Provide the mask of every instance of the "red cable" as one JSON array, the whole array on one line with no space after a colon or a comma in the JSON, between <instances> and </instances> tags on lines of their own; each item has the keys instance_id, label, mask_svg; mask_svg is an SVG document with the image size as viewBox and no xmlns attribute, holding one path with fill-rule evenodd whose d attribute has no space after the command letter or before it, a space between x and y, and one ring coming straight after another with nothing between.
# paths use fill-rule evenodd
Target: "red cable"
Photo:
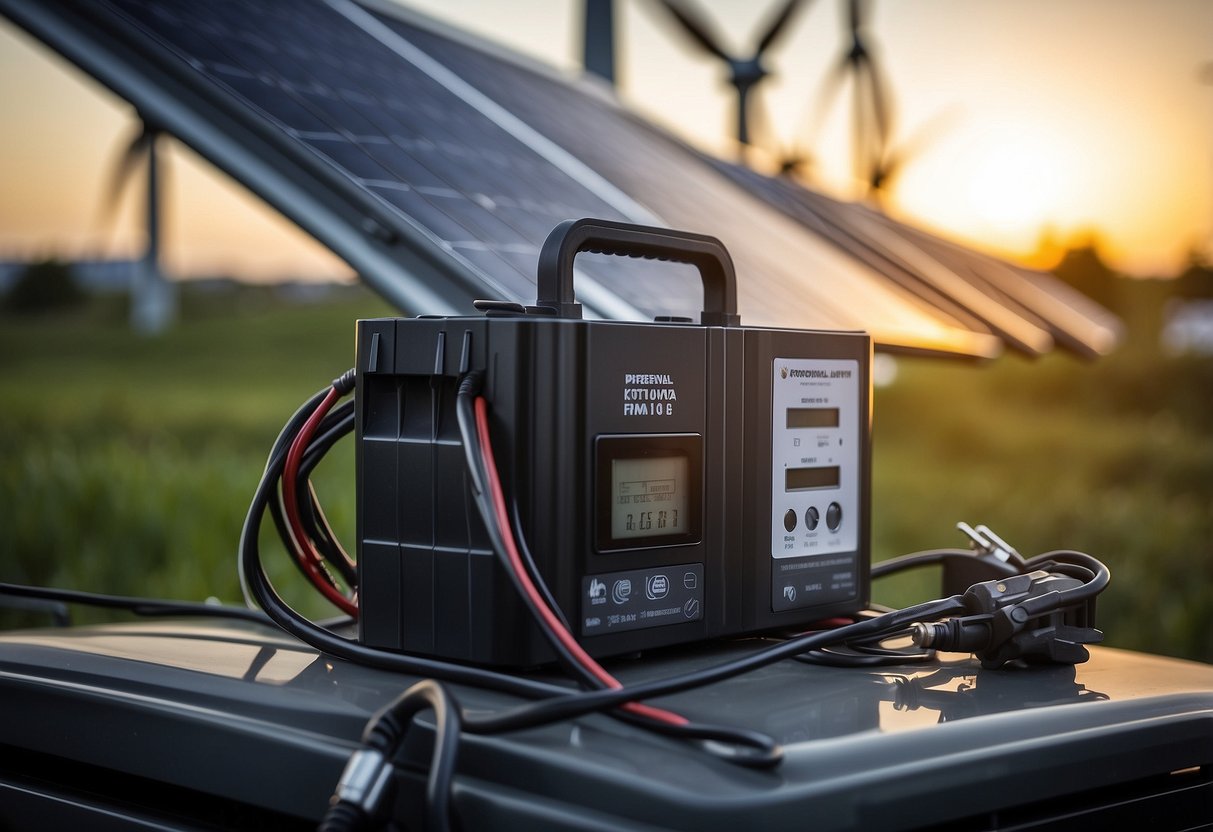
<instances>
[{"instance_id":1,"label":"red cable","mask_svg":"<svg viewBox=\"0 0 1213 832\"><path fill-rule=\"evenodd\" d=\"M320 423L341 395L336 388L330 388L326 396L305 423L292 442L284 466L282 477L282 496L289 527L295 539L294 556L301 566L310 582L332 603L348 615L358 618L358 601L346 597L335 585L323 565L323 559L306 533L299 515L296 484L299 468L305 451Z\"/></svg>"},{"instance_id":2,"label":"red cable","mask_svg":"<svg viewBox=\"0 0 1213 832\"><path fill-rule=\"evenodd\" d=\"M548 606L524 567L514 539L489 438L486 401L482 396L474 399L478 437L488 481L487 486L492 500L497 523L503 537L510 565L519 578L524 590L539 611L546 629L553 633L579 664L609 688L620 689L624 686L589 656ZM689 720L673 712L636 702L630 702L621 706L633 714L674 725L687 725Z\"/></svg>"}]
</instances>

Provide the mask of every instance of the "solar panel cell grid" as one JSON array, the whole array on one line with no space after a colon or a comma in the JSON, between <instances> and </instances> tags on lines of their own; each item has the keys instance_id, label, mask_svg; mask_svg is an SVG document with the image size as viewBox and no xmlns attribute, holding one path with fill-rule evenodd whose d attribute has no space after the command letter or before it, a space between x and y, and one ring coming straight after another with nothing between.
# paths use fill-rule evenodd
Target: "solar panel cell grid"
<instances>
[{"instance_id":1,"label":"solar panel cell grid","mask_svg":"<svg viewBox=\"0 0 1213 832\"><path fill-rule=\"evenodd\" d=\"M322 4L169 3L156 8L131 0L118 0L116 4L205 75L280 124L285 130L375 196L422 227L454 253L484 273L486 285L503 287L519 301L534 298L533 272L539 244L555 224L573 215L618 216L607 206L441 87ZM274 38L260 34L268 28Z\"/></svg>"},{"instance_id":2,"label":"solar panel cell grid","mask_svg":"<svg viewBox=\"0 0 1213 832\"><path fill-rule=\"evenodd\" d=\"M841 263L825 241L814 242L809 234L789 229L778 214L713 174L693 151L623 111L555 79L457 43L420 27L385 17L397 33L445 65L452 66L484 92L567 149L573 150L596 170L671 225L713 234L725 241L743 276L740 288L741 311L746 321L779 325L872 327L884 331L915 326L956 325L946 315L925 307L912 297L887 286L883 278L855 262ZM863 298L863 312L854 309L853 293Z\"/></svg>"}]
</instances>

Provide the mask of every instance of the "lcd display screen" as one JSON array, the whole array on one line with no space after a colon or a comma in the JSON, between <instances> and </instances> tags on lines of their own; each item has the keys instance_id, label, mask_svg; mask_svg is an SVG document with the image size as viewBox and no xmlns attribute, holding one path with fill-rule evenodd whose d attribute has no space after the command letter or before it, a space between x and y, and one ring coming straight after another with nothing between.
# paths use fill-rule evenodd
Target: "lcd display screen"
<instances>
[{"instance_id":1,"label":"lcd display screen","mask_svg":"<svg viewBox=\"0 0 1213 832\"><path fill-rule=\"evenodd\" d=\"M701 537L703 503L702 480L703 459L702 436L695 434L629 434L598 436L595 442L595 539L597 552L607 552L699 544Z\"/></svg>"},{"instance_id":2,"label":"lcd display screen","mask_svg":"<svg viewBox=\"0 0 1213 832\"><path fill-rule=\"evenodd\" d=\"M835 428L839 427L840 412L838 408L788 408L786 425L788 429L807 428Z\"/></svg>"},{"instance_id":3,"label":"lcd display screen","mask_svg":"<svg viewBox=\"0 0 1213 832\"><path fill-rule=\"evenodd\" d=\"M635 458L617 458L611 461L611 537L616 540L686 534L688 529L689 461L685 455Z\"/></svg>"},{"instance_id":4,"label":"lcd display screen","mask_svg":"<svg viewBox=\"0 0 1213 832\"><path fill-rule=\"evenodd\" d=\"M786 492L828 488L836 488L840 486L840 467L835 466L827 467L797 468L789 468L785 470L785 484Z\"/></svg>"}]
</instances>

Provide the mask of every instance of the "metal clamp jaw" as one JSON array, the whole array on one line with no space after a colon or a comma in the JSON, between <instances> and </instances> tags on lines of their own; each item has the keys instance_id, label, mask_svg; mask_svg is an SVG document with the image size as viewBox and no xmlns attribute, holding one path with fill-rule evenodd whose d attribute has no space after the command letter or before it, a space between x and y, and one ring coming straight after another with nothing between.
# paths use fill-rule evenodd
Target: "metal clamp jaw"
<instances>
[{"instance_id":1,"label":"metal clamp jaw","mask_svg":"<svg viewBox=\"0 0 1213 832\"><path fill-rule=\"evenodd\" d=\"M1009 544L985 525L979 525L975 528L964 522L958 522L956 528L969 538L972 555L966 556L959 553L943 559L942 589L945 595L959 595L964 593L968 587L980 582L1022 574L1026 570L1024 558Z\"/></svg>"}]
</instances>

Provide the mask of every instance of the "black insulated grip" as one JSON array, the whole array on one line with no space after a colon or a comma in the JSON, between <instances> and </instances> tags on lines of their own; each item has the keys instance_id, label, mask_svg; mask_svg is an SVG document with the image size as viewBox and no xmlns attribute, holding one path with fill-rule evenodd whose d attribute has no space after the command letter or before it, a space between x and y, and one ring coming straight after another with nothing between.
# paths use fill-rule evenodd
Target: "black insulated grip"
<instances>
[{"instance_id":1,"label":"black insulated grip","mask_svg":"<svg viewBox=\"0 0 1213 832\"><path fill-rule=\"evenodd\" d=\"M565 221L556 226L544 242L539 257L537 278L538 306L552 309L559 318L582 318L581 307L574 297L573 263L577 254L583 252L636 257L687 263L698 268L703 285L704 299L701 324L712 326L740 326L737 310L735 270L730 256L722 243L714 237L669 229L657 228L589 218Z\"/></svg>"}]
</instances>

